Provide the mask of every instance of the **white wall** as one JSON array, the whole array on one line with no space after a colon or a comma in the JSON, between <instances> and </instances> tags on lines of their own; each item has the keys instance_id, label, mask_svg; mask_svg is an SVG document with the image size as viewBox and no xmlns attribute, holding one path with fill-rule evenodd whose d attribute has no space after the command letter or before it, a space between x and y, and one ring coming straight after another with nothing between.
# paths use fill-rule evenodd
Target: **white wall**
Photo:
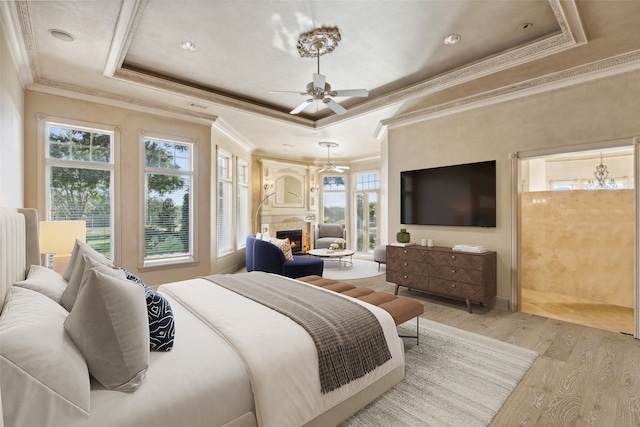
<instances>
[{"instance_id":1,"label":"white wall","mask_svg":"<svg viewBox=\"0 0 640 427\"><path fill-rule=\"evenodd\" d=\"M23 149L24 93L20 78L11 56L3 28L0 25L0 206L9 207L24 207L24 153Z\"/></svg>"},{"instance_id":2,"label":"white wall","mask_svg":"<svg viewBox=\"0 0 640 427\"><path fill-rule=\"evenodd\" d=\"M496 159L497 170L497 227L489 229L467 227L401 226L411 232L413 242L423 238L433 238L438 246L450 246L460 243L483 245L498 253L498 296L510 298L511 256L511 166L510 153L628 138L631 145L632 137L640 135L640 121L638 117L638 94L640 90L640 70L622 74L515 100L484 107L389 130L389 241L395 240L394 235L400 228L400 171Z\"/></svg>"}]
</instances>

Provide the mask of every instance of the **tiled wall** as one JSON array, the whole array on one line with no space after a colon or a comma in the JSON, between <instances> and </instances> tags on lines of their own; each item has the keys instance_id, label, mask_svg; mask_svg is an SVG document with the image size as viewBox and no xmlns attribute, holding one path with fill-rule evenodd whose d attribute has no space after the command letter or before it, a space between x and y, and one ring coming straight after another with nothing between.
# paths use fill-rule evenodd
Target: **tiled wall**
<instances>
[{"instance_id":1,"label":"tiled wall","mask_svg":"<svg viewBox=\"0 0 640 427\"><path fill-rule=\"evenodd\" d=\"M582 190L578 191L540 192L521 193L521 287L563 294L626 307L633 307L634 295L634 194L633 190Z\"/></svg>"}]
</instances>

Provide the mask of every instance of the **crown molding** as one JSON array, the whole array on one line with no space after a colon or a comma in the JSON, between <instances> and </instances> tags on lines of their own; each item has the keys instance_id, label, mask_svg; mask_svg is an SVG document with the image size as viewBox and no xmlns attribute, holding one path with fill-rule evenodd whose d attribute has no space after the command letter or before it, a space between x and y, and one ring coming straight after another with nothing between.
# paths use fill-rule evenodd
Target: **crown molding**
<instances>
[{"instance_id":1,"label":"crown molding","mask_svg":"<svg viewBox=\"0 0 640 427\"><path fill-rule=\"evenodd\" d=\"M218 116L158 104L142 100L132 97L117 95L110 92L98 90L90 88L41 79L41 80L27 87L27 90L33 92L59 96L96 103L139 112L194 122L200 124L210 125L218 119Z\"/></svg>"},{"instance_id":2,"label":"crown molding","mask_svg":"<svg viewBox=\"0 0 640 427\"><path fill-rule=\"evenodd\" d=\"M537 94L597 79L640 69L640 50L616 56L514 84L453 101L429 107L403 114L381 121L381 125L376 130L376 137L380 138L383 133L390 129L404 126L494 104Z\"/></svg>"},{"instance_id":3,"label":"crown molding","mask_svg":"<svg viewBox=\"0 0 640 427\"><path fill-rule=\"evenodd\" d=\"M220 132L229 138L233 141L238 144L251 153L255 151L257 147L222 119L218 117L212 124L212 128Z\"/></svg>"},{"instance_id":4,"label":"crown molding","mask_svg":"<svg viewBox=\"0 0 640 427\"><path fill-rule=\"evenodd\" d=\"M301 126L313 128L316 126L313 121L302 117L239 99L220 94L213 91L197 88L150 75L130 69L120 68L114 74L112 78L170 93L184 96L195 100L207 102L278 120Z\"/></svg>"},{"instance_id":5,"label":"crown molding","mask_svg":"<svg viewBox=\"0 0 640 427\"><path fill-rule=\"evenodd\" d=\"M33 34L28 16L28 6L26 2L8 2L0 1L0 22L5 33L10 52L19 75L23 88L33 83L37 79L39 67L33 39Z\"/></svg>"}]
</instances>

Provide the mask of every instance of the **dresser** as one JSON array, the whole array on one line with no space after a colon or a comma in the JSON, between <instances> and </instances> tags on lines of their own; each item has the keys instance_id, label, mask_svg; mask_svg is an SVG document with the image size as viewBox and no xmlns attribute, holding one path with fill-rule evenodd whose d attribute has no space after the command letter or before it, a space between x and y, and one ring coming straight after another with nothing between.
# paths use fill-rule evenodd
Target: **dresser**
<instances>
[{"instance_id":1,"label":"dresser","mask_svg":"<svg viewBox=\"0 0 640 427\"><path fill-rule=\"evenodd\" d=\"M497 252L474 253L454 251L446 247L427 247L414 245L403 247L388 245L386 249L386 281L396 284L396 295L400 286L418 290L445 297L466 301L468 312L472 312L471 303L483 304L496 296L497 288Z\"/></svg>"}]
</instances>

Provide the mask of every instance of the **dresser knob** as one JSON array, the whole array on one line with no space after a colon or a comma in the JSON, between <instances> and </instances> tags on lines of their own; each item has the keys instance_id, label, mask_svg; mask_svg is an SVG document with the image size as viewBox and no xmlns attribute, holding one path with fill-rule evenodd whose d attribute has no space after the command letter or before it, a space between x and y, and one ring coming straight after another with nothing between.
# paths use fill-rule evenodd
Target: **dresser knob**
<instances>
[{"instance_id":1,"label":"dresser knob","mask_svg":"<svg viewBox=\"0 0 640 427\"><path fill-rule=\"evenodd\" d=\"M455 284L451 284L451 287L454 288L457 286Z\"/></svg>"},{"instance_id":2,"label":"dresser knob","mask_svg":"<svg viewBox=\"0 0 640 427\"><path fill-rule=\"evenodd\" d=\"M451 258L454 259L457 257L455 255L451 255Z\"/></svg>"},{"instance_id":3,"label":"dresser knob","mask_svg":"<svg viewBox=\"0 0 640 427\"><path fill-rule=\"evenodd\" d=\"M403 253L406 254L408 253L407 250L404 250Z\"/></svg>"},{"instance_id":4,"label":"dresser knob","mask_svg":"<svg viewBox=\"0 0 640 427\"><path fill-rule=\"evenodd\" d=\"M407 275L403 275L404 280L405 279L408 279L408 276Z\"/></svg>"},{"instance_id":5,"label":"dresser knob","mask_svg":"<svg viewBox=\"0 0 640 427\"><path fill-rule=\"evenodd\" d=\"M406 267L408 264L405 262L402 264Z\"/></svg>"},{"instance_id":6,"label":"dresser knob","mask_svg":"<svg viewBox=\"0 0 640 427\"><path fill-rule=\"evenodd\" d=\"M456 273L456 270L454 269L451 270L452 273Z\"/></svg>"}]
</instances>

